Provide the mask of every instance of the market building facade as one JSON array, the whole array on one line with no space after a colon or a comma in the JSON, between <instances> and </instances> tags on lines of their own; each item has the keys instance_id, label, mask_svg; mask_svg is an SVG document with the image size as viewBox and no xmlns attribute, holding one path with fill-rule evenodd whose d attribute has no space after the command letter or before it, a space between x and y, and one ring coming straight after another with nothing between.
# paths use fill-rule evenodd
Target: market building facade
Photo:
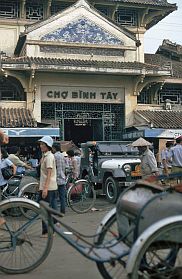
<instances>
[{"instance_id":1,"label":"market building facade","mask_svg":"<svg viewBox=\"0 0 182 279\"><path fill-rule=\"evenodd\" d=\"M50 1L28 1L12 0L0 2L0 35L1 55L0 59L1 77L0 84L2 116L4 120L0 126L6 128L15 128L45 126L60 129L59 137L63 140L72 140L77 143L89 140L119 140L130 131L131 127L138 125L135 112L138 108L138 103L145 99L148 105L164 106L165 98L159 104L155 103L158 93L165 83L166 79L171 76L171 67L170 63L157 64L152 61L148 62L144 54L144 32L177 8L175 4L170 4L165 0L160 1L146 0L122 0L114 2L110 1L96 1L92 4L82 0L76 2ZM148 103L148 96L154 96L150 103Z\"/></svg>"}]
</instances>

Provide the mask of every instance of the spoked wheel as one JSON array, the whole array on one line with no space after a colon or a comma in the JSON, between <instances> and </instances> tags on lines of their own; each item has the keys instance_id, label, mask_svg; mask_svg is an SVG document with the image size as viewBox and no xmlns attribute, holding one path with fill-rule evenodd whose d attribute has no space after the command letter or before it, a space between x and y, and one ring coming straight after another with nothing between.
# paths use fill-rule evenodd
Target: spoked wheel
<instances>
[{"instance_id":1,"label":"spoked wheel","mask_svg":"<svg viewBox=\"0 0 182 279\"><path fill-rule=\"evenodd\" d=\"M99 271L103 277L103 278L108 279L117 279L126 278L126 273L125 269L127 257L123 257L122 259L113 261L114 262L108 263L96 263ZM115 240L119 238L119 236L116 218L116 214L115 214L111 216L111 217L103 227L102 231L99 236L97 243L98 244L110 244L113 239Z\"/></svg>"},{"instance_id":2,"label":"spoked wheel","mask_svg":"<svg viewBox=\"0 0 182 279\"><path fill-rule=\"evenodd\" d=\"M94 205L96 198L96 194L94 189L90 183L87 180L81 179L79 180L78 180L68 189L67 198L67 202L71 209L76 212L79 213L84 213L89 211Z\"/></svg>"},{"instance_id":3,"label":"spoked wheel","mask_svg":"<svg viewBox=\"0 0 182 279\"><path fill-rule=\"evenodd\" d=\"M178 279L182 278L182 240L181 236L182 228L182 222L181 221L174 223L170 224L163 227L153 234L148 240L144 246L140 251L137 257L133 270L132 275L129 277L133 279L143 278L164 279L168 278L169 279Z\"/></svg>"},{"instance_id":4,"label":"spoked wheel","mask_svg":"<svg viewBox=\"0 0 182 279\"><path fill-rule=\"evenodd\" d=\"M15 198L10 200L5 201L0 204L0 216L4 218L5 222L4 224L0 226L0 270L6 273L15 274L25 273L30 271L34 269L42 263L45 259L49 253L52 245L53 233L52 229L48 227L48 238L42 238L42 221L44 218L41 213L39 207L32 202L29 202L25 199ZM14 210L18 209L22 209L26 211L30 211L34 212L34 217L31 219L27 219L24 215L18 216L7 215L8 209Z\"/></svg>"},{"instance_id":5,"label":"spoked wheel","mask_svg":"<svg viewBox=\"0 0 182 279\"><path fill-rule=\"evenodd\" d=\"M19 194L19 196L27 199L33 200L33 201L37 202L38 198L38 192L39 184L37 182L33 182L28 184L24 186L23 186ZM21 208L21 211L24 216L28 218L30 218L34 217L34 212L30 210L23 208Z\"/></svg>"}]
</instances>

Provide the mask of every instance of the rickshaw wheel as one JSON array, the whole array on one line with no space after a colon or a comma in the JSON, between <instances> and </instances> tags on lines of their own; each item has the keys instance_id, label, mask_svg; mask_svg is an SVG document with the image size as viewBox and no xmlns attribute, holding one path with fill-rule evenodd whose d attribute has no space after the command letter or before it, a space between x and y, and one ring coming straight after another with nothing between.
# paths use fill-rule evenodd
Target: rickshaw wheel
<instances>
[{"instance_id":1,"label":"rickshaw wheel","mask_svg":"<svg viewBox=\"0 0 182 279\"><path fill-rule=\"evenodd\" d=\"M124 278L126 278L122 276L126 275L125 267L126 263L127 257L125 257L120 260L114 261L110 263L96 263L97 265L97 267L101 275L106 279L121 279L121 275L123 279ZM112 239L115 238L113 239L119 238L119 234L117 224L116 218L116 214L114 215L111 216L111 217L103 227L102 231L99 236L97 244L105 244L111 242Z\"/></svg>"},{"instance_id":2,"label":"rickshaw wheel","mask_svg":"<svg viewBox=\"0 0 182 279\"><path fill-rule=\"evenodd\" d=\"M157 231L148 239L143 247L140 251L137 257L136 261L134 265L133 271L129 278L134 279L146 278L159 279L166 279L164 278L173 279L178 279L182 278L182 241L181 237L182 227L182 222L178 221L178 222L167 225L161 228Z\"/></svg>"}]
</instances>

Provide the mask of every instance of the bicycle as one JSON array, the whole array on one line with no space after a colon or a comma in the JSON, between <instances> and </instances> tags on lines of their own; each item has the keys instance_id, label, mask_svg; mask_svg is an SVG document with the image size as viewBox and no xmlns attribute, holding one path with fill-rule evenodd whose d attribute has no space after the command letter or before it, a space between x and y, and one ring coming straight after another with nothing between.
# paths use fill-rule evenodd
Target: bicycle
<instances>
[{"instance_id":1,"label":"bicycle","mask_svg":"<svg viewBox=\"0 0 182 279\"><path fill-rule=\"evenodd\" d=\"M11 236L5 249L1 249L6 260L2 269L1 258L0 259L0 270L11 273L22 273L30 271L37 267L48 255L51 248L53 236L53 231L84 256L96 263L102 276L107 279L119 279L125 273L130 279L147 278L181 278L176 275L181 274L182 268L182 257L181 259L182 245L181 235L182 227L182 216L181 193L177 192L174 187L169 187L165 189L159 185L154 185L145 181L138 181L136 185L130 187L123 192L119 198L116 211L114 209L106 215L100 224L95 235L85 235L77 231L61 221L62 214L49 207L48 204L42 201L40 203L40 209L34 212L33 216L16 229L9 227L8 234ZM13 249L18 249L17 246L27 245L33 247L33 238L16 237L24 234L25 229L29 237L29 228L36 223L36 229L40 229L40 217L47 224L48 230L48 238L45 239L44 247L41 251L41 255L37 256L37 261L31 259L30 263L23 262L23 266L19 264L18 260L14 262L15 267L7 267L8 263L8 257L6 257L6 249L12 248L8 252L13 253ZM4 215L2 215L2 209L0 204L1 217L10 218L9 224L11 225L12 218L11 214L7 213L7 207L4 207ZM33 210L33 208L27 207L26 210ZM33 201L25 200L25 202L33 203ZM15 218L19 221L20 216ZM60 223L59 227L55 221ZM153 213L149 218L149 213ZM116 230L116 220L118 226ZM155 213L158 208L158 214Z\"/></svg>"},{"instance_id":2,"label":"bicycle","mask_svg":"<svg viewBox=\"0 0 182 279\"><path fill-rule=\"evenodd\" d=\"M53 236L53 232L57 233L62 238L85 257L95 262L102 276L107 279L120 279L124 272L130 279L147 278L180 278L175 275L182 272L182 261L181 257L182 245L181 237L182 225L182 216L181 193L170 187L165 188L159 185L150 184L145 181L140 181L135 185L130 187L123 192L119 198L116 211L114 209L105 216L101 223L95 235L85 235L77 231L61 221L62 214L49 207L47 203L41 201L36 212L33 207L21 206L28 211L33 211L32 217L26 219L24 215L13 218L7 209L12 208L9 206L0 207L0 217L4 217L6 221L4 226L10 225L7 231L9 237L0 248L0 252L4 252L5 259L8 251L10 258L16 257L10 267L1 262L2 257L0 257L0 270L10 273L22 273L30 271L42 263L49 253L51 248ZM26 244L32 248L34 244L33 240L37 237L37 233L32 237L24 232L30 229L34 224L40 237L40 218L45 222L48 228L48 238L44 239L44 247L41 251L41 255L36 255L36 259L31 259L30 263L24 262L21 265L16 258L18 254L17 249ZM19 220L20 227L11 227L12 220ZM25 203L33 203L35 202L24 199ZM20 221L22 217L25 221L22 225ZM24 239L24 234L29 237ZM16 205L13 200L12 206ZM20 204L15 207L19 209ZM33 248L29 251L33 253ZM57 223L61 224L58 227ZM148 217L150 212L150 218Z\"/></svg>"},{"instance_id":3,"label":"bicycle","mask_svg":"<svg viewBox=\"0 0 182 279\"><path fill-rule=\"evenodd\" d=\"M94 189L94 187L88 180L84 179L75 179L73 178L73 174L71 170L70 169L67 173L66 180L65 189L66 187L66 202L68 206L69 207L75 212L80 214L88 212L94 205L95 203L96 197L96 193ZM18 194L18 197L24 197L32 200L37 201L38 193L38 186L39 186L38 182L30 182L32 183L25 184L20 190Z\"/></svg>"},{"instance_id":4,"label":"bicycle","mask_svg":"<svg viewBox=\"0 0 182 279\"><path fill-rule=\"evenodd\" d=\"M0 217L4 219L4 224L0 226L0 271L11 274L17 274L24 273L28 272L32 270L42 263L47 256L50 251L53 240L51 236L46 239L41 239L42 227L42 220L46 221L44 217L41 213L39 204L31 200L24 198L13 198L4 200L0 204ZM12 211L29 212L29 216L32 218L26 218L23 213L15 216L11 214ZM48 230L49 237L53 233L52 229L49 225Z\"/></svg>"},{"instance_id":5,"label":"bicycle","mask_svg":"<svg viewBox=\"0 0 182 279\"><path fill-rule=\"evenodd\" d=\"M8 181L7 185L2 189L1 194L1 199L3 200L8 199L14 197L22 197L35 201L37 201L38 189L38 182L29 182L29 184L26 180L26 176L25 176L22 174L18 175L16 175L10 178ZM20 210L17 211L13 213L16 215L17 214L20 214ZM27 217L29 217L25 211L22 213Z\"/></svg>"},{"instance_id":6,"label":"bicycle","mask_svg":"<svg viewBox=\"0 0 182 279\"><path fill-rule=\"evenodd\" d=\"M74 212L79 213L79 214L88 212L94 205L95 203L96 197L96 193L94 189L94 187L88 180L84 179L74 179L71 171L67 173L66 184L66 200L67 204Z\"/></svg>"},{"instance_id":7,"label":"bicycle","mask_svg":"<svg viewBox=\"0 0 182 279\"><path fill-rule=\"evenodd\" d=\"M26 172L26 174L17 174L13 176L8 180L7 185L3 188L1 193L2 195L2 199L6 199L10 197L21 197L27 195L27 198L34 200L35 189L37 189L38 185L37 179L36 181L34 178L32 182L28 182L30 179L30 177L35 177L32 173Z\"/></svg>"}]
</instances>

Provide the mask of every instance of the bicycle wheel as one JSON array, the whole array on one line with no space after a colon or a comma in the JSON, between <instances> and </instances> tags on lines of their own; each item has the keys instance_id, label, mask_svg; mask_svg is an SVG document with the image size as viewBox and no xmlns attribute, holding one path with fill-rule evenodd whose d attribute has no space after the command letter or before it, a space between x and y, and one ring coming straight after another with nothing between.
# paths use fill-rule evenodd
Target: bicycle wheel
<instances>
[{"instance_id":1,"label":"bicycle wheel","mask_svg":"<svg viewBox=\"0 0 182 279\"><path fill-rule=\"evenodd\" d=\"M79 180L78 180L68 189L67 196L67 202L71 209L76 212L79 213L84 213L89 211L93 206L95 202L96 198L96 194L94 189L90 183L87 180L81 179Z\"/></svg>"},{"instance_id":2,"label":"bicycle wheel","mask_svg":"<svg viewBox=\"0 0 182 279\"><path fill-rule=\"evenodd\" d=\"M34 201L37 202L38 198L38 194L39 184L37 182L34 182L24 185L20 191L18 196L21 197L29 199ZM28 218L30 218L34 217L34 211L29 210L24 208L21 208L21 211L24 216Z\"/></svg>"},{"instance_id":3,"label":"bicycle wheel","mask_svg":"<svg viewBox=\"0 0 182 279\"><path fill-rule=\"evenodd\" d=\"M45 259L48 255L50 251L52 245L53 237L53 232L52 227L48 226L48 238L41 238L42 234L42 220L46 221L42 215L39 206L35 203L26 199L20 198L14 198L6 201L3 201L0 205L0 216L5 219L5 223L0 228L0 271L11 274L17 274L29 272L39 266ZM34 218L30 219L26 219L24 215L13 217L7 213L9 209L21 209L30 210L34 212Z\"/></svg>"},{"instance_id":4,"label":"bicycle wheel","mask_svg":"<svg viewBox=\"0 0 182 279\"><path fill-rule=\"evenodd\" d=\"M122 260L116 260L110 263L96 263L98 269L103 278L108 279L118 279L125 278L126 274L125 268L127 257L123 257ZM113 214L107 222L103 227L101 232L98 238L98 240L96 244L100 244L109 245L113 239L115 240L120 237L119 236L118 227L117 228L116 214Z\"/></svg>"},{"instance_id":5,"label":"bicycle wheel","mask_svg":"<svg viewBox=\"0 0 182 279\"><path fill-rule=\"evenodd\" d=\"M128 277L132 279L145 278L154 278L158 279L173 278L181 278L182 270L182 241L181 237L182 227L182 222L178 220L178 222L167 225L161 228L152 235L146 242L138 254L133 269L133 273Z\"/></svg>"}]
</instances>

